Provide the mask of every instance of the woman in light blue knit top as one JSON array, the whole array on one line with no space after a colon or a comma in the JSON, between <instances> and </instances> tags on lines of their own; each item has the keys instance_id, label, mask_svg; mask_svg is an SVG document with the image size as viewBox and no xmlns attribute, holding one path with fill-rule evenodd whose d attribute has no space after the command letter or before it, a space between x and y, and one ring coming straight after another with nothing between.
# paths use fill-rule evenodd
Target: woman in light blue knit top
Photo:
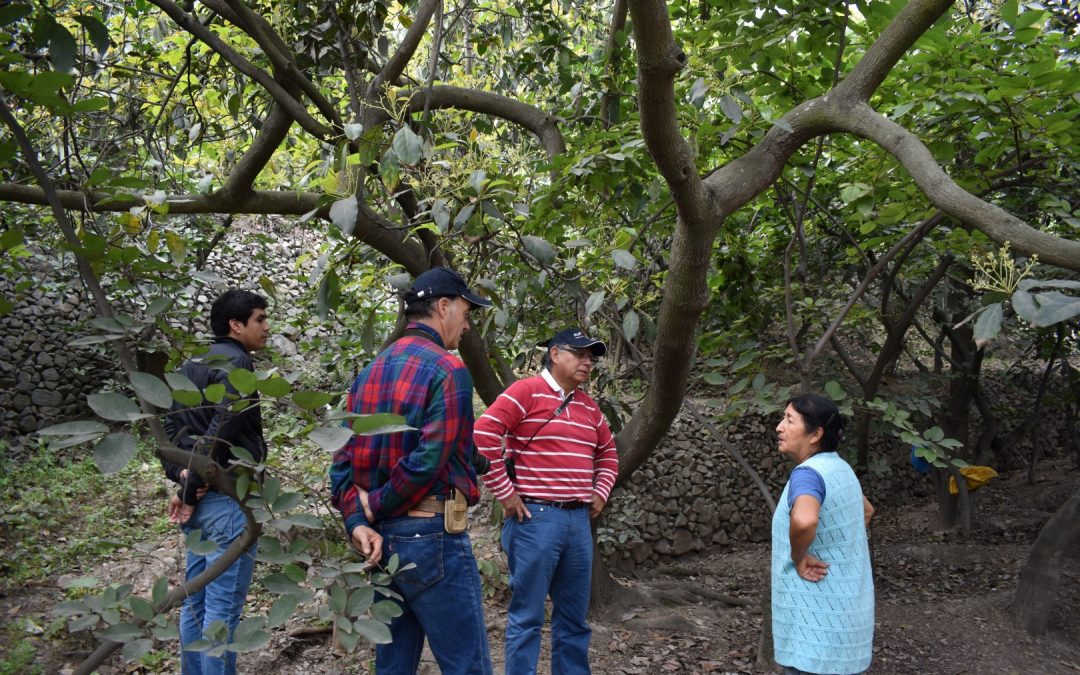
<instances>
[{"instance_id":1,"label":"woman in light blue knit top","mask_svg":"<svg viewBox=\"0 0 1080 675\"><path fill-rule=\"evenodd\" d=\"M788 675L850 675L866 671L871 661L874 624L874 592L866 529L874 512L849 464L836 453L846 421L832 401L812 393L791 398L777 430L779 453L797 463L782 494L772 522L772 611L775 658Z\"/></svg>"}]
</instances>

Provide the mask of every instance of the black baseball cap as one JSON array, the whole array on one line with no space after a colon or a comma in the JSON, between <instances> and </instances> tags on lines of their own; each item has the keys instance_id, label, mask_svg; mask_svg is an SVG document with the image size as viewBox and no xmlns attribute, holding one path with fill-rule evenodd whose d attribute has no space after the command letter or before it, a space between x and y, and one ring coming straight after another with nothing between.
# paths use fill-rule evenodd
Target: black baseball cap
<instances>
[{"instance_id":1,"label":"black baseball cap","mask_svg":"<svg viewBox=\"0 0 1080 675\"><path fill-rule=\"evenodd\" d=\"M404 295L406 306L431 297L453 297L460 296L476 307L490 307L493 303L488 299L477 295L470 291L463 278L455 271L447 267L434 267L416 277L411 287Z\"/></svg>"},{"instance_id":2,"label":"black baseball cap","mask_svg":"<svg viewBox=\"0 0 1080 675\"><path fill-rule=\"evenodd\" d=\"M557 345L564 345L578 349L589 349L595 357L603 357L606 353L606 344L600 340L591 338L587 335L579 328L567 328L559 332L544 345L548 348Z\"/></svg>"}]
</instances>

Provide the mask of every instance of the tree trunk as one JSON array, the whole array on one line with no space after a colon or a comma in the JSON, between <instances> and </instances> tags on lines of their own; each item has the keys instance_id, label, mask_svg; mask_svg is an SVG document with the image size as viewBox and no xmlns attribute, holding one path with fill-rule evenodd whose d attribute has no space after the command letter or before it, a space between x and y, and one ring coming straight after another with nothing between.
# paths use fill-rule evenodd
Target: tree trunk
<instances>
[{"instance_id":1,"label":"tree trunk","mask_svg":"<svg viewBox=\"0 0 1080 675\"><path fill-rule=\"evenodd\" d=\"M1080 545L1080 490L1071 496L1046 523L1032 547L1028 560L1021 575L1016 595L1010 607L1010 611L1024 629L1037 636L1045 631L1057 597L1061 578L1061 570L1068 556L1075 556Z\"/></svg>"}]
</instances>

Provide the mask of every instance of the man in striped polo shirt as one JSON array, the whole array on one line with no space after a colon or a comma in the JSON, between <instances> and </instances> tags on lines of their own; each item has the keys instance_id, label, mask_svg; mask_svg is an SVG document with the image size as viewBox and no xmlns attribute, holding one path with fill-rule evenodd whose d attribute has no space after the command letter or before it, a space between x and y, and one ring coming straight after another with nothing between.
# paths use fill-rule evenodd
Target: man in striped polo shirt
<instances>
[{"instance_id":1,"label":"man in striped polo shirt","mask_svg":"<svg viewBox=\"0 0 1080 675\"><path fill-rule=\"evenodd\" d=\"M593 550L589 519L599 517L617 477L618 461L613 435L597 404L578 387L587 381L595 362L607 352L603 342L589 338L581 329L563 329L547 343L541 374L512 383L476 422L473 435L478 449L492 464L483 481L505 508L502 542L509 558L511 597L506 629L505 672L520 675L536 673L547 595L552 596L552 672L562 674L589 673L588 651L591 631L586 619L589 602Z\"/></svg>"}]
</instances>

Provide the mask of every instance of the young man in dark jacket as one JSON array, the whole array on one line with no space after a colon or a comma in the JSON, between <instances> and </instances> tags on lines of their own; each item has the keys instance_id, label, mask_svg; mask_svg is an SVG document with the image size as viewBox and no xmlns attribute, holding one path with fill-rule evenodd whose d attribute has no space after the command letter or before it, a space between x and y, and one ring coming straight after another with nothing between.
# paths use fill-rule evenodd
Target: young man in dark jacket
<instances>
[{"instance_id":1,"label":"young man in dark jacket","mask_svg":"<svg viewBox=\"0 0 1080 675\"><path fill-rule=\"evenodd\" d=\"M197 453L208 454L223 468L229 467L232 446L244 447L258 462L267 457L257 393L249 395L250 405L238 412L233 410L237 392L227 379L230 368L254 369L250 352L265 348L269 330L265 299L255 293L230 289L213 303L209 322L216 337L207 354L185 362L179 370L203 392L209 385L222 384L231 395L216 405L204 400L196 407L186 407L175 403L165 422L166 431L179 448ZM187 553L186 578L190 580L212 565L244 531L246 522L239 504L230 497L207 487L201 477L187 467L162 460L167 477L180 484L179 492L170 499L169 521L180 524L185 533L201 530L202 539L212 541L219 546L214 552L206 554ZM252 576L256 547L252 546L214 581L185 600L181 612L181 649L203 637L214 623L220 621L228 627L229 642L238 623ZM181 661L183 674L235 673L235 652L213 657L204 652L183 651Z\"/></svg>"}]
</instances>

